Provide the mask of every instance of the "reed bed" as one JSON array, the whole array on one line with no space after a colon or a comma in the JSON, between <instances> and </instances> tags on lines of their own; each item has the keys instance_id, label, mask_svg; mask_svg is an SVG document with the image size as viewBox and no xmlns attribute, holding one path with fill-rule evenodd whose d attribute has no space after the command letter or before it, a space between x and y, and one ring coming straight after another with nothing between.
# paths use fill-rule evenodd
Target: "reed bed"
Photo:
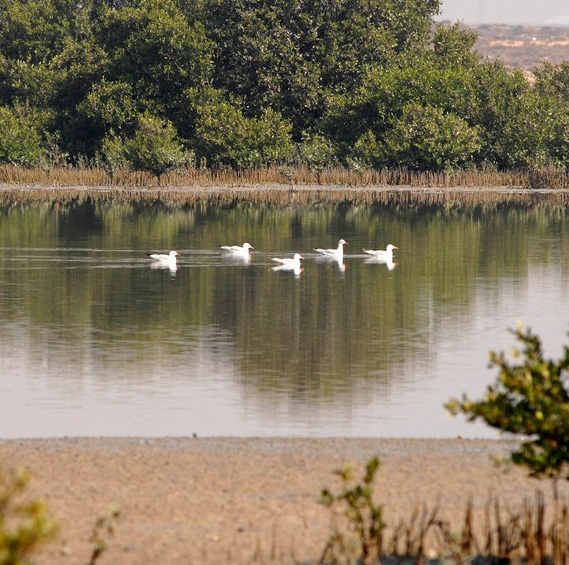
<instances>
[{"instance_id":1,"label":"reed bed","mask_svg":"<svg viewBox=\"0 0 569 565\"><path fill-rule=\"evenodd\" d=\"M565 564L569 562L569 507L566 503L554 498L551 509L546 508L543 492L538 490L533 500L526 499L519 510L515 511L502 507L498 498L491 498L487 503L482 524L480 528L475 523L472 500L467 501L463 522L459 530L452 530L450 524L441 516L438 506L430 510L417 508L407 520L402 519L393 529L384 529L378 542L378 554L382 557L376 562L393 564L408 563L443 563L448 565L465 563L526 565ZM327 546L319 564L354 563L365 563L349 551L342 555L330 555Z\"/></svg>"},{"instance_id":2,"label":"reed bed","mask_svg":"<svg viewBox=\"0 0 569 565\"><path fill-rule=\"evenodd\" d=\"M275 183L292 186L317 185L352 187L365 187L388 186L424 188L491 187L569 189L569 171L553 167L544 167L525 170L506 172L467 170L443 172L424 171L420 172L404 169L376 170L372 169L358 170L339 167L330 167L317 170L305 167L272 167L242 170L188 167L163 175L159 183L156 177L148 173L123 169L110 175L101 167L74 167L42 168L30 169L14 165L1 165L0 170L0 183L12 185L32 185L60 187L78 186L87 187L169 188L176 187L199 187L270 184Z\"/></svg>"},{"instance_id":3,"label":"reed bed","mask_svg":"<svg viewBox=\"0 0 569 565\"><path fill-rule=\"evenodd\" d=\"M472 560L475 555L478 562L495 563L524 563L528 565L548 563L560 564L569 561L569 525L567 504L554 501L551 516L547 515L543 492L536 491L534 501L525 500L521 511L513 512L503 508L498 499L491 500L487 503L484 522L481 535L477 538L473 514L473 506L471 500L467 504L462 529L457 533L452 532L448 524L438 516L438 510L415 512L407 524L401 523L394 530L386 548L388 555L413 555L419 557L431 557L435 554L444 556L447 563L461 563Z\"/></svg>"},{"instance_id":4,"label":"reed bed","mask_svg":"<svg viewBox=\"0 0 569 565\"><path fill-rule=\"evenodd\" d=\"M84 204L107 206L118 204L168 208L202 208L259 205L283 209L293 206L335 205L340 206L379 205L398 210L438 211L442 209L447 213L467 209L474 212L489 212L503 207L523 209L532 209L544 206L558 209L565 213L569 208L569 189L528 189L512 185L520 181L520 173L506 175L494 173L478 173L469 177L467 173L456 173L454 178L466 184L453 186L428 186L443 182L444 176L429 173L419 174L406 171L371 171L360 184L339 183L340 175L346 181L354 181L354 174L344 170L327 171L327 184L311 184L313 171L294 169L294 176L306 179L307 183L283 182L283 171L276 169L267 169L241 172L233 171L213 171L206 169L190 169L170 175L162 186L157 186L154 178L144 173L122 172L116 175L114 185L103 170L86 168L78 169L61 168L56 171L35 171L13 166L2 166L0 170L0 205L7 207L29 204L49 204L63 209ZM510 182L512 186L499 185L499 182ZM445 182L451 184L449 175Z\"/></svg>"}]
</instances>

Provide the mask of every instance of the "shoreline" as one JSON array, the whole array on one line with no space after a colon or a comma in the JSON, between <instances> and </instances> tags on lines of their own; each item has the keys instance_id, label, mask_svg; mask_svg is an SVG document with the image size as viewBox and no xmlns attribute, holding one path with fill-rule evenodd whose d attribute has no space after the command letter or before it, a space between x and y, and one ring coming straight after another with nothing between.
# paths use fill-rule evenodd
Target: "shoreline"
<instances>
[{"instance_id":1,"label":"shoreline","mask_svg":"<svg viewBox=\"0 0 569 565\"><path fill-rule=\"evenodd\" d=\"M185 194L200 193L220 193L227 192L248 194L259 191L292 192L296 193L309 192L351 193L372 192L378 193L389 192L408 192L483 193L522 194L556 194L569 193L569 188L526 187L519 185L461 185L451 186L432 184L413 185L405 184L387 184L299 183L292 184L275 182L242 182L227 182L180 185L176 184L159 186L150 184L144 185L111 185L72 183L68 184L30 183L18 183L0 182L0 193L8 193L16 191L55 192L83 192L106 193L110 192L163 193L180 193Z\"/></svg>"},{"instance_id":2,"label":"shoreline","mask_svg":"<svg viewBox=\"0 0 569 565\"><path fill-rule=\"evenodd\" d=\"M382 504L388 531L400 522L409 523L413 511L438 508L438 515L458 531L462 528L468 499L472 500L475 527L482 528L487 504L496 496L505 512L521 508L525 500L534 500L536 490L542 490L547 504L552 504L550 482L529 478L524 468L496 465L494 458L505 458L517 440L504 439L272 438L71 438L0 440L0 463L4 470L23 466L31 472L29 495L44 498L62 528L58 538L37 555L37 564L74 564L87 561L94 521L115 507L121 510L121 520L99 564L280 563L317 562L330 533L330 511L318 502L323 487L338 493L341 484L333 471L348 463L359 469L373 456L380 457L380 468L375 482L376 501ZM559 483L561 497L569 497L569 485Z\"/></svg>"}]
</instances>

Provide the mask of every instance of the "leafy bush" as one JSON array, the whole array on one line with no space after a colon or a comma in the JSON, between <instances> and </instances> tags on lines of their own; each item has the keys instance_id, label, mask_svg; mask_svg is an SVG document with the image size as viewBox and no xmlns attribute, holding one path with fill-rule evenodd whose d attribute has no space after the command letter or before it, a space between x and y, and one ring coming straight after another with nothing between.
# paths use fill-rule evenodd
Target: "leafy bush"
<instances>
[{"instance_id":1,"label":"leafy bush","mask_svg":"<svg viewBox=\"0 0 569 565\"><path fill-rule=\"evenodd\" d=\"M37 165L40 161L42 157L41 136L34 118L24 115L5 106L0 106L0 164L15 164L29 166Z\"/></svg>"},{"instance_id":2,"label":"leafy bush","mask_svg":"<svg viewBox=\"0 0 569 565\"><path fill-rule=\"evenodd\" d=\"M112 131L102 139L101 162L104 169L110 178L111 182L113 182L115 173L120 169L128 165L125 153L124 142L120 137L116 135Z\"/></svg>"},{"instance_id":3,"label":"leafy bush","mask_svg":"<svg viewBox=\"0 0 569 565\"><path fill-rule=\"evenodd\" d=\"M417 104L409 104L403 108L402 116L385 135L383 140L382 159L388 166L403 166L417 170L453 170L473 162L475 153L479 150L481 145L477 129L455 114L445 112L439 108Z\"/></svg>"},{"instance_id":4,"label":"leafy bush","mask_svg":"<svg viewBox=\"0 0 569 565\"><path fill-rule=\"evenodd\" d=\"M286 163L295 157L293 142L300 143L300 159L310 160L318 148L316 170L342 163L426 170L489 165L501 170L548 166L567 168L569 161L569 66L545 64L535 69L535 83L523 71L484 59L475 52L476 34L458 25L433 25L440 0L315 0L309 3L286 0L173 0L72 2L65 0L13 0L3 3L0 24L0 162L35 166L40 159L45 130L57 135L61 149L73 163L94 158L111 130L124 139L131 138L139 112L149 111L170 121L178 138L213 165L247 169ZM160 175L174 163L170 157L131 156L134 166ZM197 106L191 91L205 92ZM330 151L323 145L316 147L314 141L327 141ZM325 136L320 140L310 132L320 132ZM21 116L14 110L26 108Z\"/></svg>"},{"instance_id":5,"label":"leafy bush","mask_svg":"<svg viewBox=\"0 0 569 565\"><path fill-rule=\"evenodd\" d=\"M42 543L54 537L57 530L57 524L50 516L44 501L37 499L27 501L23 495L30 479L29 474L23 470L7 473L0 469L0 565L23 565L29 562L27 558L38 550Z\"/></svg>"},{"instance_id":6,"label":"leafy bush","mask_svg":"<svg viewBox=\"0 0 569 565\"><path fill-rule=\"evenodd\" d=\"M150 172L157 176L159 184L162 175L183 165L186 159L186 154L176 135L173 125L168 121L161 120L145 112L139 119L138 127L133 137L125 140L123 154L132 169Z\"/></svg>"},{"instance_id":7,"label":"leafy bush","mask_svg":"<svg viewBox=\"0 0 569 565\"><path fill-rule=\"evenodd\" d=\"M96 519L90 540L92 544L92 550L88 564L89 565L95 565L98 560L108 548L108 538L112 538L115 534L116 529L121 515L119 508L113 508L111 511L109 516L102 516Z\"/></svg>"},{"instance_id":8,"label":"leafy bush","mask_svg":"<svg viewBox=\"0 0 569 565\"><path fill-rule=\"evenodd\" d=\"M239 168L252 168L286 163L292 158L293 150L290 124L277 112L269 108L264 110L259 117L246 117L235 98L226 99L212 88L205 91L197 94L198 99L196 105L198 115L196 129L196 144L200 155L217 165Z\"/></svg>"},{"instance_id":9,"label":"leafy bush","mask_svg":"<svg viewBox=\"0 0 569 565\"><path fill-rule=\"evenodd\" d=\"M565 346L563 356L557 360L544 358L540 338L529 329L524 330L521 325L511 332L523 346L522 351L514 350L514 358L524 357L519 364L510 364L503 353L490 352L490 367L499 367L499 373L496 383L489 386L482 400L474 401L464 395L461 400L453 398L445 405L452 415L464 413L470 422L480 418L494 428L521 436L524 440L518 450L511 454L514 463L528 467L534 476L546 476L557 478L565 473L565 478L569 479L569 404L569 347Z\"/></svg>"},{"instance_id":10,"label":"leafy bush","mask_svg":"<svg viewBox=\"0 0 569 565\"><path fill-rule=\"evenodd\" d=\"M53 539L59 530L58 524L51 516L45 503L40 499L28 500L24 494L30 480L30 474L25 470L21 469L7 473L0 466L0 565L31 565L30 556L36 554L43 544ZM114 507L108 516L100 516L95 522L90 539L92 547L88 565L95 565L103 554L108 548L108 539L114 536L120 517L120 510Z\"/></svg>"},{"instance_id":11,"label":"leafy bush","mask_svg":"<svg viewBox=\"0 0 569 565\"><path fill-rule=\"evenodd\" d=\"M373 483L380 464L378 457L374 457L367 462L364 475L361 482L354 482L353 469L349 464L334 472L342 479L342 489L338 494L334 494L326 487L321 494L322 501L329 509L339 505L343 507L343 513L348 523L349 528L355 533L356 539L355 552L359 561L364 564L377 563L382 551L382 533L385 525L382 519L382 506L374 502ZM330 554L335 561L341 556L346 557L351 553L350 541L342 532L337 524L335 530L324 550L321 562Z\"/></svg>"},{"instance_id":12,"label":"leafy bush","mask_svg":"<svg viewBox=\"0 0 569 565\"><path fill-rule=\"evenodd\" d=\"M305 132L302 137L302 141L299 145L299 159L301 164L306 166L311 169L321 172L324 167L333 165L335 161L335 150L331 141L324 136L316 133L310 134Z\"/></svg>"}]
</instances>

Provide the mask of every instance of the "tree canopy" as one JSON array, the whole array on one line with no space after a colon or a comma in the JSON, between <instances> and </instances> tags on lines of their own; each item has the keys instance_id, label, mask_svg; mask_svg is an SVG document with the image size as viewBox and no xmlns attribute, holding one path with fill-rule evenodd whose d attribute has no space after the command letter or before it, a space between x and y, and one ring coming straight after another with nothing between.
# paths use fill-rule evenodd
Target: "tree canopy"
<instances>
[{"instance_id":1,"label":"tree canopy","mask_svg":"<svg viewBox=\"0 0 569 565\"><path fill-rule=\"evenodd\" d=\"M168 124L154 143L167 143L164 153L189 151L212 166L257 167L273 164L307 164L316 139L328 164L444 170L468 167L502 170L545 165L569 166L569 62L557 66L544 62L529 77L520 70L483 59L475 51L476 34L458 25L434 24L440 0L127 0L0 0L0 163L39 164L57 139L58 151L72 163L89 161L122 144L128 162L144 124ZM154 164L146 169L168 170L172 163Z\"/></svg>"}]
</instances>

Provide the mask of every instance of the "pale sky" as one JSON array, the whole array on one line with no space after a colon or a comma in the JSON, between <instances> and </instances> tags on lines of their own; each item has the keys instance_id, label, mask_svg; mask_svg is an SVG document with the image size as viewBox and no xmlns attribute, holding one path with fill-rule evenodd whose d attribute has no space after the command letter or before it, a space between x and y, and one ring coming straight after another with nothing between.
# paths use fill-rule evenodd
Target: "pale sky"
<instances>
[{"instance_id":1,"label":"pale sky","mask_svg":"<svg viewBox=\"0 0 569 565\"><path fill-rule=\"evenodd\" d=\"M436 19L444 19L454 21L458 20L468 24L498 24L569 25L569 0L442 0L442 16Z\"/></svg>"}]
</instances>

